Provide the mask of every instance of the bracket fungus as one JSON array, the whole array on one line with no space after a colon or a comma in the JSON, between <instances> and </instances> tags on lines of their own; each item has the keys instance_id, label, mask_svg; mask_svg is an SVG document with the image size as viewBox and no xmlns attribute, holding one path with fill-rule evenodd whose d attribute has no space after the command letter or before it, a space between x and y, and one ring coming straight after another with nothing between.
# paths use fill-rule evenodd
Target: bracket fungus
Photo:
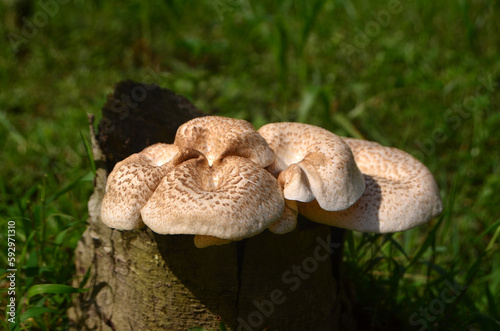
<instances>
[{"instance_id":1,"label":"bracket fungus","mask_svg":"<svg viewBox=\"0 0 500 331\"><path fill-rule=\"evenodd\" d=\"M254 236L267 229L280 235L292 231L296 225L298 213L316 222L358 231L379 233L402 231L426 222L441 212L442 207L438 188L431 173L423 164L403 151L382 146L374 142L340 137L324 129L311 125L296 123L276 123L265 125L257 131L247 121L217 116L208 116L191 120L179 127L173 144L156 144L116 164L108 179L101 209L101 220L112 228L130 230L146 226L160 234L192 234L197 248L223 244Z\"/></svg>"},{"instance_id":2,"label":"bracket fungus","mask_svg":"<svg viewBox=\"0 0 500 331\"><path fill-rule=\"evenodd\" d=\"M227 156L238 156L246 158L261 167L266 167L274 161L274 154L263 137L256 132L252 124L244 120L230 118L217 116L207 116L193 119L180 126L176 135L174 144L182 150L187 148L191 148L199 151L206 157L210 167L218 160Z\"/></svg>"},{"instance_id":3,"label":"bracket fungus","mask_svg":"<svg viewBox=\"0 0 500 331\"><path fill-rule=\"evenodd\" d=\"M323 209L330 211L344 210L354 204L361 196L365 189L364 179L354 160L351 150L341 138L327 130L316 126L298 123L272 123L262 127L258 131L266 140L276 156L275 162L269 167L270 171L278 176L278 180L283 188L285 199L303 202L309 202L316 200Z\"/></svg>"},{"instance_id":4,"label":"bracket fungus","mask_svg":"<svg viewBox=\"0 0 500 331\"><path fill-rule=\"evenodd\" d=\"M160 234L193 234L193 229L196 229L196 234L210 236L228 240L239 240L256 235L264 230L270 225L280 219L284 208L284 200L276 179L268 172L247 159L236 156L230 156L217 160L211 167L203 154L198 158L188 160L177 166L165 176L156 190L141 211L142 218L147 226L153 231Z\"/></svg>"},{"instance_id":5,"label":"bracket fungus","mask_svg":"<svg viewBox=\"0 0 500 331\"><path fill-rule=\"evenodd\" d=\"M320 223L363 232L386 233L404 231L427 222L442 212L442 204L439 193L439 189L429 169L419 161L405 152L395 148L385 147L377 143L353 138L343 138L353 152L355 160L365 177L366 187L365 192L357 202L345 210L333 212L322 209L316 201L309 203L299 203L299 212L306 217Z\"/></svg>"},{"instance_id":6,"label":"bracket fungus","mask_svg":"<svg viewBox=\"0 0 500 331\"><path fill-rule=\"evenodd\" d=\"M179 150L176 146L160 143L148 147L139 153L134 154L122 161L117 163L108 177L106 185L106 193L104 196L101 207L101 219L103 223L110 227L125 230L132 230L145 226L140 217L140 211L149 199L162 179L172 167L172 159L177 155Z\"/></svg>"},{"instance_id":7,"label":"bracket fungus","mask_svg":"<svg viewBox=\"0 0 500 331\"><path fill-rule=\"evenodd\" d=\"M195 244L199 247L222 244L256 235L275 223L279 222L285 210L283 194L276 179L263 168L274 162L274 154L263 137L258 134L250 123L243 120L214 116L208 116L191 120L179 127L173 145L160 144L149 147L140 153L134 154L117 164L109 175L101 211L101 220L110 227L125 230L136 229L146 225L153 231L162 234L195 234ZM158 150L169 156L158 157L152 152ZM276 227L278 231L284 232L283 227Z\"/></svg>"}]
</instances>

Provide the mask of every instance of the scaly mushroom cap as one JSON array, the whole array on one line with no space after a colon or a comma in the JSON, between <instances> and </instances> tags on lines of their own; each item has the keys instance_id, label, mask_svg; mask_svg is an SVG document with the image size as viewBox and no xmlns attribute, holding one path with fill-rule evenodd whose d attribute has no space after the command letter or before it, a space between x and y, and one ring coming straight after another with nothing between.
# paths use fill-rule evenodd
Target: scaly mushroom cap
<instances>
[{"instance_id":1,"label":"scaly mushroom cap","mask_svg":"<svg viewBox=\"0 0 500 331\"><path fill-rule=\"evenodd\" d=\"M274 161L274 155L267 143L255 130L248 121L218 116L207 116L193 119L180 126L177 132L174 144L181 149L191 148L200 152L206 156L210 165L214 164L217 160L226 156L238 156L246 158L250 160L261 167L266 167Z\"/></svg>"},{"instance_id":2,"label":"scaly mushroom cap","mask_svg":"<svg viewBox=\"0 0 500 331\"><path fill-rule=\"evenodd\" d=\"M216 237L221 239L238 240L256 235L264 230L270 225L280 219L284 209L284 201L281 190L275 178L268 172L245 158L237 156L230 156L217 160L211 167L204 155L200 154L195 158L189 159L177 165L164 178L154 193L141 211L142 218L147 226L152 230L160 234L191 234ZM199 245L205 245L200 240ZM206 241L204 237L197 237Z\"/></svg>"},{"instance_id":3,"label":"scaly mushroom cap","mask_svg":"<svg viewBox=\"0 0 500 331\"><path fill-rule=\"evenodd\" d=\"M106 190L101 207L101 219L103 223L112 228L124 230L130 230L140 228L144 226L140 216L140 211L152 194L162 179L173 166L171 162L178 153L178 149L175 145L161 144L155 144L117 163L107 179Z\"/></svg>"},{"instance_id":4,"label":"scaly mushroom cap","mask_svg":"<svg viewBox=\"0 0 500 331\"><path fill-rule=\"evenodd\" d=\"M442 205L437 184L429 170L419 161L410 155L398 149L385 147L373 142L349 138L343 140L349 145L354 155L355 160L365 177L366 187L365 192L357 202L346 210L334 212L326 211L319 207L316 201L309 203L298 203L299 213L312 220L321 223L357 231L366 232L385 233L403 231L427 222L442 211Z\"/></svg>"},{"instance_id":5,"label":"scaly mushroom cap","mask_svg":"<svg viewBox=\"0 0 500 331\"><path fill-rule=\"evenodd\" d=\"M264 126L258 130L275 154L275 162L268 168L278 179L284 191L284 197L289 200L294 200L304 202L312 202L315 198L323 209L333 211L346 209L356 202L364 192L365 186L364 179L354 160L351 150L340 137L322 128L311 125L296 123L272 123Z\"/></svg>"}]
</instances>

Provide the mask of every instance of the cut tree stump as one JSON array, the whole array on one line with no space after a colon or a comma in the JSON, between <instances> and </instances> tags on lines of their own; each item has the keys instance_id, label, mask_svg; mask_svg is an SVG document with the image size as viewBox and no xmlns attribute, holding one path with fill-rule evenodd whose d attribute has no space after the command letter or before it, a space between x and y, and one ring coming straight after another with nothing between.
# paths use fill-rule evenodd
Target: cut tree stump
<instances>
[{"instance_id":1,"label":"cut tree stump","mask_svg":"<svg viewBox=\"0 0 500 331\"><path fill-rule=\"evenodd\" d=\"M221 322L230 330L351 330L354 326L350 311L350 304L342 290L341 269L344 230L317 224L300 217L296 230L284 235L277 235L266 231L254 237L226 245L197 249L191 235L158 235L147 228L134 231L120 231L108 228L100 220L100 207L104 192L107 174L117 162L155 142L172 143L178 126L195 117L204 115L185 98L158 86L125 81L118 84L103 109L103 115L97 136L92 131L93 151L97 169L94 192L90 198L88 226L77 246L75 254L76 274L74 285L78 287L87 273L88 279L84 287L91 289L78 295L68 313L72 330L184 330L198 326L217 331Z\"/></svg>"}]
</instances>

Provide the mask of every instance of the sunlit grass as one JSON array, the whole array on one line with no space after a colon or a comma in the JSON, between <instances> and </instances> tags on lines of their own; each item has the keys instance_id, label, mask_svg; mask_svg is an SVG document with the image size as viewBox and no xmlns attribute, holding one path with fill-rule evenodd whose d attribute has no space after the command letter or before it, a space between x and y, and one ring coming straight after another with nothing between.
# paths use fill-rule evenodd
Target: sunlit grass
<instances>
[{"instance_id":1,"label":"sunlit grass","mask_svg":"<svg viewBox=\"0 0 500 331\"><path fill-rule=\"evenodd\" d=\"M86 206L92 187L91 168L80 133L87 135L87 111L97 115L113 85L121 79L155 82L188 97L200 108L209 113L248 119L257 127L272 121L299 121L319 125L341 135L360 137L403 149L416 156L432 170L440 187L445 208L443 214L428 225L403 233L384 236L350 233L345 247L346 274L355 287L356 311L366 317L367 328L382 329L391 324L411 330L411 315L432 304L446 287L445 281L468 286L438 313L424 319L430 328L498 330L500 281L499 215L500 167L498 152L500 146L499 79L500 75L498 5L495 1L400 2L402 8L360 45L355 40L379 11L388 10L389 1L237 1L221 12L217 5L225 1L188 2L180 1L76 1L60 6L56 15L14 53L7 38L0 39L0 170L1 260L6 262L5 225L9 219L17 222L18 303L22 314L34 309L26 324L49 330L63 328L70 295L42 293L27 300L30 288L43 284L69 285L74 271L72 252L85 226ZM22 25L16 27L13 7L2 1L0 31L5 37L10 32L21 33ZM346 53L346 44L356 48L352 54ZM36 2L32 14L42 9Z\"/></svg>"}]
</instances>

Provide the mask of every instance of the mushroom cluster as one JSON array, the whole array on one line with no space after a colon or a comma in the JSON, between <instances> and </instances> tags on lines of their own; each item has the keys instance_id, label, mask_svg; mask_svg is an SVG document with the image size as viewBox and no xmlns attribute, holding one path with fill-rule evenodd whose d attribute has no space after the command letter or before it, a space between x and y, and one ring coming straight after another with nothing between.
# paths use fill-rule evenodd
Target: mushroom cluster
<instances>
[{"instance_id":1,"label":"mushroom cluster","mask_svg":"<svg viewBox=\"0 0 500 331\"><path fill-rule=\"evenodd\" d=\"M208 116L191 120L179 127L173 144L154 144L118 163L109 175L101 208L101 219L108 227L124 230L138 229L146 226L158 234L195 234L194 242L197 247L220 245L254 236L268 229L275 234L284 234L295 229L298 213L315 222L357 231L381 233L402 231L426 222L441 212L442 206L438 188L431 173L422 163L401 150L385 147L373 142L349 138L342 138L320 127L297 123L275 123L266 125L256 131L250 123L242 120L216 116Z\"/></svg>"}]
</instances>

